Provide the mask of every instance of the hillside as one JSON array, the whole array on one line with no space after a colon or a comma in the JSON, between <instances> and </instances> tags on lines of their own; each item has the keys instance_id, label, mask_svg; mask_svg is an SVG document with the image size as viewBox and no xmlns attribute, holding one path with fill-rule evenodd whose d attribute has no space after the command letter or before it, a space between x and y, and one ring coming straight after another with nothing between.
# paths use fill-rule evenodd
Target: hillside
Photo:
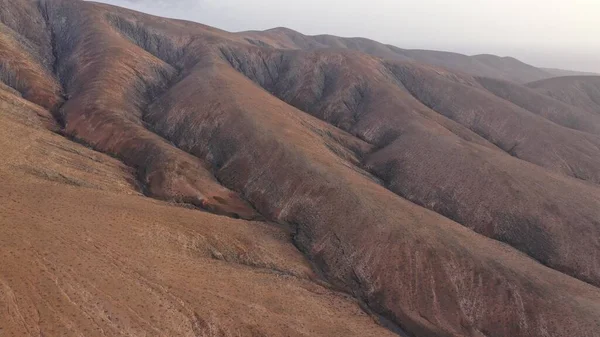
<instances>
[{"instance_id":1,"label":"hillside","mask_svg":"<svg viewBox=\"0 0 600 337\"><path fill-rule=\"evenodd\" d=\"M541 93L566 103L597 114L600 114L600 76L568 76L529 83L527 86L536 90Z\"/></svg>"},{"instance_id":2,"label":"hillside","mask_svg":"<svg viewBox=\"0 0 600 337\"><path fill-rule=\"evenodd\" d=\"M362 311L355 299L333 290L316 276L309 263L289 241L289 229L265 223L236 220L171 205L143 197L136 185L133 172L118 161L48 131L39 116L46 118L41 109L16 97L0 93L0 141L3 157L0 167L0 230L0 332L5 336L119 336L123 335L220 336L309 335L322 336L393 336Z\"/></svg>"},{"instance_id":3,"label":"hillside","mask_svg":"<svg viewBox=\"0 0 600 337\"><path fill-rule=\"evenodd\" d=\"M261 32L231 33L194 23L155 17L112 6L74 0L0 0L0 81L0 146L5 159L0 165L0 290L0 335L341 336L594 336L600 327L600 225L600 123L593 79L564 78L524 84L545 78L543 73L514 59L400 50L368 40L325 36L309 37L284 29Z\"/></svg>"},{"instance_id":4,"label":"hillside","mask_svg":"<svg viewBox=\"0 0 600 337\"><path fill-rule=\"evenodd\" d=\"M561 69L549 68L539 68L542 69L542 70L551 74L555 77L577 76L598 76L598 74L597 73L587 72L574 71Z\"/></svg>"},{"instance_id":5,"label":"hillside","mask_svg":"<svg viewBox=\"0 0 600 337\"><path fill-rule=\"evenodd\" d=\"M286 49L316 50L329 48L340 49L347 49L361 52L385 59L401 61L413 61L446 68L478 76L502 79L523 84L525 83L560 76L532 66L510 57L500 57L493 55L481 55L469 56L457 53L428 50L416 50L404 49L363 38L345 38L328 35L307 36L287 28L276 28L265 31L255 31L238 33L249 42L258 46Z\"/></svg>"}]
</instances>

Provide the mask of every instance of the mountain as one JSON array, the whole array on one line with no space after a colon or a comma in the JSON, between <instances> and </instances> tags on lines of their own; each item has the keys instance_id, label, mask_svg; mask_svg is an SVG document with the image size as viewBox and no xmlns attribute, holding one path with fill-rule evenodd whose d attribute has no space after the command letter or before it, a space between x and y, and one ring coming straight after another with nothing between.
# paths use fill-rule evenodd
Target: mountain
<instances>
[{"instance_id":1,"label":"mountain","mask_svg":"<svg viewBox=\"0 0 600 337\"><path fill-rule=\"evenodd\" d=\"M597 114L600 114L600 76L571 76L565 77L555 78L527 84L527 86L536 90L546 95L566 103Z\"/></svg>"},{"instance_id":2,"label":"mountain","mask_svg":"<svg viewBox=\"0 0 600 337\"><path fill-rule=\"evenodd\" d=\"M587 72L574 71L561 69L549 68L539 68L553 75L553 77L577 76L598 76L598 74L597 73Z\"/></svg>"},{"instance_id":3,"label":"mountain","mask_svg":"<svg viewBox=\"0 0 600 337\"><path fill-rule=\"evenodd\" d=\"M600 124L594 78L543 79L543 72L513 59L401 50L369 40L303 36L285 29L234 34L196 23L161 18L102 4L73 0L0 0L0 129L1 164L0 215L0 335L351 336L595 336L600 330L600 193Z\"/></svg>"},{"instance_id":4,"label":"mountain","mask_svg":"<svg viewBox=\"0 0 600 337\"><path fill-rule=\"evenodd\" d=\"M479 76L497 78L517 82L522 84L558 76L553 73L532 66L510 57L500 57L493 55L481 55L469 56L456 53L427 50L410 50L404 49L363 38L343 38L329 35L307 36L287 28L275 28L264 32L256 31L245 32L241 33L247 41L258 46L285 49L295 49L312 50L333 48L354 50L385 59L401 61L414 61L447 68Z\"/></svg>"}]
</instances>

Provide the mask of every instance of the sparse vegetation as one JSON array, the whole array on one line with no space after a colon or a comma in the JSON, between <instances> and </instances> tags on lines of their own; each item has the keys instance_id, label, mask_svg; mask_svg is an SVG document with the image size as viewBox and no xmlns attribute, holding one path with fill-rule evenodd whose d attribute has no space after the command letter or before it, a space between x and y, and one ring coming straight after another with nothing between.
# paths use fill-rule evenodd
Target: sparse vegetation
<instances>
[{"instance_id":1,"label":"sparse vegetation","mask_svg":"<svg viewBox=\"0 0 600 337\"><path fill-rule=\"evenodd\" d=\"M22 335L369 336L393 335L375 322L419 336L594 336L600 329L600 260L598 243L600 211L600 102L596 77L566 78L520 85L504 79L544 79L544 72L513 59L403 50L368 40L322 36L310 37L285 29L256 32L229 33L194 23L164 19L96 3L72 0L0 0L0 7L13 13L0 12L0 142L3 159L0 163L0 309L3 333ZM471 74L439 67L443 65L463 70L466 61L475 62Z\"/></svg>"}]
</instances>

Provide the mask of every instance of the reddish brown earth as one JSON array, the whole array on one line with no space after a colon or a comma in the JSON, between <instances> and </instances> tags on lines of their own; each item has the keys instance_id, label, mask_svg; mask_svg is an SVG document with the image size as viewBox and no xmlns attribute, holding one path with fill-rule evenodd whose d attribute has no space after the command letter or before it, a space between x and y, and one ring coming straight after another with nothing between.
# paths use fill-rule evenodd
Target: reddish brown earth
<instances>
[{"instance_id":1,"label":"reddish brown earth","mask_svg":"<svg viewBox=\"0 0 600 337\"><path fill-rule=\"evenodd\" d=\"M398 334L414 336L594 336L600 334L600 127L596 78L569 77L519 85L546 77L543 71L508 58L407 51L368 40L325 36L309 37L284 29L236 34L193 23L159 18L101 4L71 0L40 1L0 0L0 146L3 158L0 167L0 336L106 335L247 336L382 336Z\"/></svg>"}]
</instances>

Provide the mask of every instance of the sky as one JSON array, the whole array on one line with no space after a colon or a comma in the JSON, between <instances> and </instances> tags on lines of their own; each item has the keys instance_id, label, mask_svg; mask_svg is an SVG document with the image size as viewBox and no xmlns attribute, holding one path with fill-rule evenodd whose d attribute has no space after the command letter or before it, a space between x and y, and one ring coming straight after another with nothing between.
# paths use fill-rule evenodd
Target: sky
<instances>
[{"instance_id":1,"label":"sky","mask_svg":"<svg viewBox=\"0 0 600 337\"><path fill-rule=\"evenodd\" d=\"M157 15L194 21L230 31L261 30L277 27L287 27L308 35L329 34L347 37L365 37L404 48L452 51L470 55L484 53L515 57L539 67L549 67L585 71L600 72L600 0L297 0L293 1L279 0L96 0Z\"/></svg>"}]
</instances>

